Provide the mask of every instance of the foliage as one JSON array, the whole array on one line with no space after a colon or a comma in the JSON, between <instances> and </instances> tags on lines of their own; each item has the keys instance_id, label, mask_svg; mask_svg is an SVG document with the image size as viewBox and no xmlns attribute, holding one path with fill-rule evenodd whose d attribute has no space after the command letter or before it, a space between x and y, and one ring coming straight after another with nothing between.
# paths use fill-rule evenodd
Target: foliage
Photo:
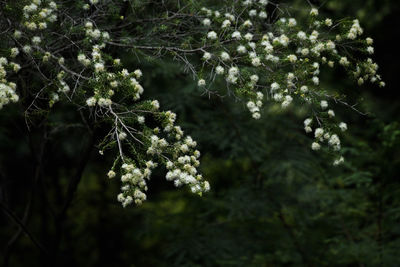
<instances>
[{"instance_id":1,"label":"foliage","mask_svg":"<svg viewBox=\"0 0 400 267\"><path fill-rule=\"evenodd\" d=\"M265 73L252 65L251 59L232 56L244 39L230 45L214 46L207 50L213 55L209 62L202 59L205 51L187 52L208 45L207 34L211 29L203 25L207 11L203 6L219 10L232 1L161 1L130 1L131 9L127 8L128 2L114 0L114 5L96 4L83 11L84 1L57 2L58 23L49 24L49 32L41 34L41 41L55 39L54 43L45 47L51 54L47 65L42 62L47 52L34 50L31 56L22 52L23 42L30 43L33 36L24 32L16 62L22 67L16 75L7 70L7 80L17 83L18 103L5 105L0 113L2 128L0 132L0 203L5 225L0 228L2 263L6 266L104 266L108 265L149 266L398 266L400 262L396 254L399 249L399 187L397 179L400 124L393 119L398 109L391 96L385 98L396 80L387 66L381 66L390 86L384 92L365 86L355 90L342 69L331 69L321 64L321 87L330 92L348 95L346 104L365 99L356 110L369 115L361 115L350 108L352 104L335 106L337 121L347 120L351 126L342 136L340 154L347 158L340 167L333 167L328 145L317 152L308 149L312 141L305 134L300 122L317 107L320 113L320 98L310 105L304 104L294 95L294 103L283 110L280 102L264 101L259 120L251 120L247 111L247 102L257 96L258 85L268 87L263 93L267 98L271 97L269 87L273 79L285 80L288 70L277 67L262 85ZM159 103L148 99L158 99L162 108L178 113L177 123L197 141L197 148L202 151L202 164L199 169L213 187L202 199L183 190L176 190L163 178L168 171L163 168L154 169L150 161L166 165L168 161L147 154L155 127L164 128L171 113L152 110ZM140 206L123 209L115 200L121 185L104 177L112 171L124 175L131 161L143 172L151 169L152 179L145 179L150 190L147 201ZM226 48L239 68L244 82L256 73L260 80L254 88L226 84L225 77L207 80L219 61L219 51ZM0 32L10 32L23 17L22 9L29 1L0 1L1 13L12 19L12 27L2 18ZM310 27L309 6L306 2L279 3L280 16L296 12L298 30ZM348 6L358 10L357 1L327 1L318 11L335 19L355 14ZM359 10L376 16L369 21L362 21L374 37L377 22L381 23L387 7L371 0ZM9 55L14 38L1 34L0 55ZM146 145L138 146L123 126L141 130L148 138L133 135ZM206 80L206 87L198 87L185 59L190 59L196 75ZM70 37L77 45L58 52L69 40L57 39L53 34L58 32ZM91 37L96 29L109 33L110 38L102 49L102 40ZM117 89L112 89L105 72L114 74L120 84ZM180 150L180 143L163 151L162 155L171 157ZM96 70L96 51L104 62L104 72ZM378 63L383 59L379 37L376 41ZM279 58L285 58L293 52L279 47ZM160 139L170 140L171 136L160 130ZM44 83L35 63L50 82ZM89 107L86 102L92 96L97 104ZM278 31L272 19L265 26ZM123 78L123 68L139 72L129 71L129 78ZM233 14L243 7L238 5L235 10L229 6L228 11ZM113 110L123 121L116 125ZM90 78L87 82L68 71ZM126 157L125 168L121 169L121 157ZM278 7L269 5L267 11L272 13ZM58 91L66 85L71 89L67 92ZM98 144L103 156L92 148ZM73 93L75 83L79 81L79 90ZM127 110L135 112L133 116L124 116ZM98 105L112 99L112 105ZM121 153L117 143L124 141ZM85 60L95 61L85 67ZM142 85L145 90L136 98ZM315 7L320 7L319 1L313 1ZM90 26L84 17L95 23ZM130 85L132 77L138 82ZM56 77L63 70L63 78ZM127 132L126 140L120 135Z\"/></svg>"}]
</instances>

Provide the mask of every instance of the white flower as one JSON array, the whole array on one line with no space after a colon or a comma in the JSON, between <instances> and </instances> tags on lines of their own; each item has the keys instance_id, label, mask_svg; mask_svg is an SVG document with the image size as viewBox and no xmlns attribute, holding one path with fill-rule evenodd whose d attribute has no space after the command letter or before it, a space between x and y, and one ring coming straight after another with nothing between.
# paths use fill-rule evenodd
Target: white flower
<instances>
[{"instance_id":1,"label":"white flower","mask_svg":"<svg viewBox=\"0 0 400 267\"><path fill-rule=\"evenodd\" d=\"M21 31L15 30L13 35L15 39L17 39L21 38L22 34Z\"/></svg>"},{"instance_id":2,"label":"white flower","mask_svg":"<svg viewBox=\"0 0 400 267\"><path fill-rule=\"evenodd\" d=\"M223 61L227 61L231 58L230 57L228 53L224 51L224 52L221 53L221 58Z\"/></svg>"},{"instance_id":3,"label":"white flower","mask_svg":"<svg viewBox=\"0 0 400 267\"><path fill-rule=\"evenodd\" d=\"M26 53L29 54L32 50L31 46L27 45L25 45L22 50Z\"/></svg>"},{"instance_id":4,"label":"white flower","mask_svg":"<svg viewBox=\"0 0 400 267\"><path fill-rule=\"evenodd\" d=\"M275 82L271 84L271 91L275 91L279 89L280 87L281 86L277 83Z\"/></svg>"},{"instance_id":5,"label":"white flower","mask_svg":"<svg viewBox=\"0 0 400 267\"><path fill-rule=\"evenodd\" d=\"M85 28L90 29L94 28L93 27L93 23L89 21L85 23Z\"/></svg>"},{"instance_id":6,"label":"white flower","mask_svg":"<svg viewBox=\"0 0 400 267\"><path fill-rule=\"evenodd\" d=\"M343 122L342 121L339 125L339 128L342 129L340 130L344 132L345 131L348 129L347 126L347 124Z\"/></svg>"},{"instance_id":7,"label":"white flower","mask_svg":"<svg viewBox=\"0 0 400 267\"><path fill-rule=\"evenodd\" d=\"M253 34L249 33L247 33L244 37L247 41L251 41L253 38Z\"/></svg>"},{"instance_id":8,"label":"white flower","mask_svg":"<svg viewBox=\"0 0 400 267\"><path fill-rule=\"evenodd\" d=\"M203 23L204 26L210 26L211 24L211 20L207 18L205 18L202 23Z\"/></svg>"},{"instance_id":9,"label":"white flower","mask_svg":"<svg viewBox=\"0 0 400 267\"><path fill-rule=\"evenodd\" d=\"M116 173L114 171L110 170L107 174L107 175L110 179L115 177L116 175Z\"/></svg>"},{"instance_id":10,"label":"white flower","mask_svg":"<svg viewBox=\"0 0 400 267\"><path fill-rule=\"evenodd\" d=\"M250 52L248 53L250 58L252 59L256 57L257 57L257 56L256 52Z\"/></svg>"},{"instance_id":11,"label":"white flower","mask_svg":"<svg viewBox=\"0 0 400 267\"><path fill-rule=\"evenodd\" d=\"M334 117L335 115L334 111L332 110L328 110L328 114L330 118Z\"/></svg>"},{"instance_id":12,"label":"white flower","mask_svg":"<svg viewBox=\"0 0 400 267\"><path fill-rule=\"evenodd\" d=\"M224 68L221 66L217 66L216 69L216 74L220 75L224 73Z\"/></svg>"},{"instance_id":13,"label":"white flower","mask_svg":"<svg viewBox=\"0 0 400 267\"><path fill-rule=\"evenodd\" d=\"M46 29L47 27L47 23L45 22L40 22L39 25L39 29Z\"/></svg>"},{"instance_id":14,"label":"white flower","mask_svg":"<svg viewBox=\"0 0 400 267\"><path fill-rule=\"evenodd\" d=\"M335 134L333 134L330 138L328 142L329 145L337 147L336 148L336 150L340 150L337 148L340 148L340 141L339 137Z\"/></svg>"},{"instance_id":15,"label":"white flower","mask_svg":"<svg viewBox=\"0 0 400 267\"><path fill-rule=\"evenodd\" d=\"M208 38L212 40L218 39L217 38L217 33L214 31L210 31L209 33L208 31L207 38Z\"/></svg>"},{"instance_id":16,"label":"white flower","mask_svg":"<svg viewBox=\"0 0 400 267\"><path fill-rule=\"evenodd\" d=\"M243 24L244 27L251 27L252 26L252 22L250 20L246 20Z\"/></svg>"},{"instance_id":17,"label":"white flower","mask_svg":"<svg viewBox=\"0 0 400 267\"><path fill-rule=\"evenodd\" d=\"M253 118L258 120L258 118L259 120L261 116L259 112L256 112L252 114L252 116Z\"/></svg>"},{"instance_id":18,"label":"white flower","mask_svg":"<svg viewBox=\"0 0 400 267\"><path fill-rule=\"evenodd\" d=\"M52 2L49 3L49 7L56 10L57 8L57 4L56 3L52 1Z\"/></svg>"},{"instance_id":19,"label":"white flower","mask_svg":"<svg viewBox=\"0 0 400 267\"><path fill-rule=\"evenodd\" d=\"M234 20L235 22L235 16L229 13L225 13L225 17L229 19L229 20L233 22Z\"/></svg>"},{"instance_id":20,"label":"white flower","mask_svg":"<svg viewBox=\"0 0 400 267\"><path fill-rule=\"evenodd\" d=\"M36 45L40 44L41 42L41 38L38 36L34 36L32 39L32 43Z\"/></svg>"},{"instance_id":21,"label":"white flower","mask_svg":"<svg viewBox=\"0 0 400 267\"><path fill-rule=\"evenodd\" d=\"M126 139L127 135L125 132L120 132L118 136L119 139L122 140Z\"/></svg>"},{"instance_id":22,"label":"white flower","mask_svg":"<svg viewBox=\"0 0 400 267\"><path fill-rule=\"evenodd\" d=\"M159 101L157 100L153 100L151 103L151 104L153 108L153 109L158 110L160 106Z\"/></svg>"},{"instance_id":23,"label":"white flower","mask_svg":"<svg viewBox=\"0 0 400 267\"><path fill-rule=\"evenodd\" d=\"M252 0L246 0L242 2L242 5L245 6L250 6L252 4Z\"/></svg>"},{"instance_id":24,"label":"white flower","mask_svg":"<svg viewBox=\"0 0 400 267\"><path fill-rule=\"evenodd\" d=\"M284 47L288 46L290 40L289 39L286 35L282 34L279 38L278 41L281 45L286 46Z\"/></svg>"},{"instance_id":25,"label":"white flower","mask_svg":"<svg viewBox=\"0 0 400 267\"><path fill-rule=\"evenodd\" d=\"M27 24L26 23L26 27L30 30L32 30L32 31L37 29L37 24L35 22L31 22Z\"/></svg>"},{"instance_id":26,"label":"white flower","mask_svg":"<svg viewBox=\"0 0 400 267\"><path fill-rule=\"evenodd\" d=\"M301 31L299 31L297 35L297 37L301 40L305 40L307 37L305 32Z\"/></svg>"},{"instance_id":27,"label":"white flower","mask_svg":"<svg viewBox=\"0 0 400 267\"><path fill-rule=\"evenodd\" d=\"M350 63L347 58L348 57L342 57L339 62L340 64L344 66L348 66Z\"/></svg>"},{"instance_id":28,"label":"white flower","mask_svg":"<svg viewBox=\"0 0 400 267\"><path fill-rule=\"evenodd\" d=\"M293 99L290 95L286 95L283 102L282 103L282 108L284 108L288 107L291 103Z\"/></svg>"},{"instance_id":29,"label":"white flower","mask_svg":"<svg viewBox=\"0 0 400 267\"><path fill-rule=\"evenodd\" d=\"M183 144L180 146L180 150L184 153L188 152L189 150L189 148L187 144Z\"/></svg>"},{"instance_id":30,"label":"white flower","mask_svg":"<svg viewBox=\"0 0 400 267\"><path fill-rule=\"evenodd\" d=\"M368 46L370 47L367 47L367 51L369 54L373 54L374 52L374 48L372 46Z\"/></svg>"},{"instance_id":31,"label":"white flower","mask_svg":"<svg viewBox=\"0 0 400 267\"><path fill-rule=\"evenodd\" d=\"M145 121L145 117L143 116L138 116L137 119L140 124L143 124Z\"/></svg>"},{"instance_id":32,"label":"white flower","mask_svg":"<svg viewBox=\"0 0 400 267\"><path fill-rule=\"evenodd\" d=\"M103 72L105 70L104 66L105 65L101 63L97 63L94 65L95 71L96 72Z\"/></svg>"},{"instance_id":33,"label":"white flower","mask_svg":"<svg viewBox=\"0 0 400 267\"><path fill-rule=\"evenodd\" d=\"M316 130L315 128L314 136L315 134L315 138L321 138L323 136L324 132L325 131L321 128L317 128Z\"/></svg>"},{"instance_id":34,"label":"white flower","mask_svg":"<svg viewBox=\"0 0 400 267\"><path fill-rule=\"evenodd\" d=\"M127 69L123 69L121 72L122 76L126 77L129 76L129 71Z\"/></svg>"},{"instance_id":35,"label":"white flower","mask_svg":"<svg viewBox=\"0 0 400 267\"><path fill-rule=\"evenodd\" d=\"M206 85L206 81L204 79L200 79L198 82L198 86L201 87L205 86Z\"/></svg>"},{"instance_id":36,"label":"white flower","mask_svg":"<svg viewBox=\"0 0 400 267\"><path fill-rule=\"evenodd\" d=\"M123 194L121 192L119 195L118 193L117 200L120 202L124 202L125 200L125 198Z\"/></svg>"},{"instance_id":37,"label":"white flower","mask_svg":"<svg viewBox=\"0 0 400 267\"><path fill-rule=\"evenodd\" d=\"M319 14L318 9L314 8L312 8L310 12L310 15L313 16L317 16Z\"/></svg>"},{"instance_id":38,"label":"white flower","mask_svg":"<svg viewBox=\"0 0 400 267\"><path fill-rule=\"evenodd\" d=\"M7 58L3 57L1 57L0 60L0 67L2 67L4 65L8 64L8 62Z\"/></svg>"},{"instance_id":39,"label":"white flower","mask_svg":"<svg viewBox=\"0 0 400 267\"><path fill-rule=\"evenodd\" d=\"M277 102L281 102L283 99L283 95L280 93L275 94L273 95L273 99Z\"/></svg>"},{"instance_id":40,"label":"white flower","mask_svg":"<svg viewBox=\"0 0 400 267\"><path fill-rule=\"evenodd\" d=\"M252 59L252 65L256 67L260 66L261 64L260 58L256 57Z\"/></svg>"},{"instance_id":41,"label":"white flower","mask_svg":"<svg viewBox=\"0 0 400 267\"><path fill-rule=\"evenodd\" d=\"M94 39L99 39L101 35L101 34L100 30L96 29L92 31L89 31L89 35Z\"/></svg>"},{"instance_id":42,"label":"white flower","mask_svg":"<svg viewBox=\"0 0 400 267\"><path fill-rule=\"evenodd\" d=\"M259 17L262 19L266 19L267 17L267 13L265 11L261 11L259 14Z\"/></svg>"},{"instance_id":43,"label":"white flower","mask_svg":"<svg viewBox=\"0 0 400 267\"><path fill-rule=\"evenodd\" d=\"M95 106L97 101L94 97L91 97L86 100L86 104L90 107Z\"/></svg>"},{"instance_id":44,"label":"white flower","mask_svg":"<svg viewBox=\"0 0 400 267\"><path fill-rule=\"evenodd\" d=\"M263 6L266 6L268 4L268 0L259 0L259 4Z\"/></svg>"},{"instance_id":45,"label":"white flower","mask_svg":"<svg viewBox=\"0 0 400 267\"><path fill-rule=\"evenodd\" d=\"M328 106L328 102L324 100L323 99L320 103L320 105L322 109L326 109Z\"/></svg>"},{"instance_id":46,"label":"white flower","mask_svg":"<svg viewBox=\"0 0 400 267\"><path fill-rule=\"evenodd\" d=\"M259 76L257 75L251 75L250 78L251 82L255 84L256 83L258 82L259 78Z\"/></svg>"},{"instance_id":47,"label":"white flower","mask_svg":"<svg viewBox=\"0 0 400 267\"><path fill-rule=\"evenodd\" d=\"M316 85L320 84L319 83L319 78L315 76L315 77L312 78L313 83Z\"/></svg>"},{"instance_id":48,"label":"white flower","mask_svg":"<svg viewBox=\"0 0 400 267\"><path fill-rule=\"evenodd\" d=\"M290 18L288 22L288 26L291 27L293 27L297 25L297 21L293 18Z\"/></svg>"},{"instance_id":49,"label":"white flower","mask_svg":"<svg viewBox=\"0 0 400 267\"><path fill-rule=\"evenodd\" d=\"M319 143L313 142L311 146L312 150L316 151L320 150L321 147Z\"/></svg>"},{"instance_id":50,"label":"white flower","mask_svg":"<svg viewBox=\"0 0 400 267\"><path fill-rule=\"evenodd\" d=\"M84 62L86 58L87 57L83 54L79 54L77 58L79 62Z\"/></svg>"},{"instance_id":51,"label":"white flower","mask_svg":"<svg viewBox=\"0 0 400 267\"><path fill-rule=\"evenodd\" d=\"M344 161L344 158L343 157L339 157L341 158L335 160L333 163L334 167L335 166L341 165Z\"/></svg>"},{"instance_id":52,"label":"white flower","mask_svg":"<svg viewBox=\"0 0 400 267\"><path fill-rule=\"evenodd\" d=\"M136 69L134 72L134 76L135 75L137 79L140 79L142 76L143 75L141 70L140 69Z\"/></svg>"},{"instance_id":53,"label":"white flower","mask_svg":"<svg viewBox=\"0 0 400 267\"><path fill-rule=\"evenodd\" d=\"M203 59L207 61L207 60L211 59L211 54L209 52L205 52L203 55Z\"/></svg>"},{"instance_id":54,"label":"white flower","mask_svg":"<svg viewBox=\"0 0 400 267\"><path fill-rule=\"evenodd\" d=\"M307 56L309 53L309 49L308 48L304 48L301 50L301 53L303 56Z\"/></svg>"},{"instance_id":55,"label":"white flower","mask_svg":"<svg viewBox=\"0 0 400 267\"><path fill-rule=\"evenodd\" d=\"M326 44L326 48L329 50L334 50L336 46L334 42L330 40L330 42L329 40Z\"/></svg>"},{"instance_id":56,"label":"white flower","mask_svg":"<svg viewBox=\"0 0 400 267\"><path fill-rule=\"evenodd\" d=\"M232 23L228 20L224 20L221 27L224 28L226 28L230 26L231 24Z\"/></svg>"},{"instance_id":57,"label":"white flower","mask_svg":"<svg viewBox=\"0 0 400 267\"><path fill-rule=\"evenodd\" d=\"M304 93L308 92L308 87L306 86L302 86L300 89L301 92Z\"/></svg>"},{"instance_id":58,"label":"white flower","mask_svg":"<svg viewBox=\"0 0 400 267\"><path fill-rule=\"evenodd\" d=\"M292 63L295 63L297 60L297 56L292 54L292 55L287 56L288 60Z\"/></svg>"},{"instance_id":59,"label":"white flower","mask_svg":"<svg viewBox=\"0 0 400 267\"><path fill-rule=\"evenodd\" d=\"M249 16L252 17L256 16L257 15L257 11L254 9L253 9L249 11Z\"/></svg>"},{"instance_id":60,"label":"white flower","mask_svg":"<svg viewBox=\"0 0 400 267\"><path fill-rule=\"evenodd\" d=\"M19 64L13 63L11 63L11 65L13 69L13 71L17 73L21 68Z\"/></svg>"},{"instance_id":61,"label":"white flower","mask_svg":"<svg viewBox=\"0 0 400 267\"><path fill-rule=\"evenodd\" d=\"M239 69L236 67L231 67L229 70L229 74L232 75L237 75L239 73Z\"/></svg>"},{"instance_id":62,"label":"white flower","mask_svg":"<svg viewBox=\"0 0 400 267\"><path fill-rule=\"evenodd\" d=\"M241 54L243 54L247 52L247 50L245 46L241 45L237 47L237 52Z\"/></svg>"},{"instance_id":63,"label":"white flower","mask_svg":"<svg viewBox=\"0 0 400 267\"><path fill-rule=\"evenodd\" d=\"M121 66L121 60L118 58L117 58L113 60L113 65L119 66L120 64ZM137 70L134 72L138 71L142 72L139 70ZM136 74L135 76L137 76Z\"/></svg>"},{"instance_id":64,"label":"white flower","mask_svg":"<svg viewBox=\"0 0 400 267\"><path fill-rule=\"evenodd\" d=\"M304 121L304 125L305 127L310 126L311 122L312 124L312 119L311 118L308 118Z\"/></svg>"},{"instance_id":65,"label":"white flower","mask_svg":"<svg viewBox=\"0 0 400 267\"><path fill-rule=\"evenodd\" d=\"M249 47L252 47L250 48L255 49L256 48L256 44L253 42L248 42Z\"/></svg>"},{"instance_id":66,"label":"white flower","mask_svg":"<svg viewBox=\"0 0 400 267\"><path fill-rule=\"evenodd\" d=\"M332 26L333 22L332 23L332 19L327 18L325 21L325 25L329 27Z\"/></svg>"},{"instance_id":67,"label":"white flower","mask_svg":"<svg viewBox=\"0 0 400 267\"><path fill-rule=\"evenodd\" d=\"M107 107L111 105L112 103L111 99L100 98L98 101L99 106L103 107Z\"/></svg>"},{"instance_id":68,"label":"white flower","mask_svg":"<svg viewBox=\"0 0 400 267\"><path fill-rule=\"evenodd\" d=\"M331 135L330 133L325 133L323 137L325 139L330 139Z\"/></svg>"},{"instance_id":69,"label":"white flower","mask_svg":"<svg viewBox=\"0 0 400 267\"><path fill-rule=\"evenodd\" d=\"M235 84L237 83L238 77L231 74L229 74L226 78L226 80L228 83Z\"/></svg>"},{"instance_id":70,"label":"white flower","mask_svg":"<svg viewBox=\"0 0 400 267\"><path fill-rule=\"evenodd\" d=\"M102 38L105 40L109 40L110 38L110 36L108 32L102 32Z\"/></svg>"},{"instance_id":71,"label":"white flower","mask_svg":"<svg viewBox=\"0 0 400 267\"><path fill-rule=\"evenodd\" d=\"M256 107L257 108L255 103L253 101L249 101L247 104L247 108L252 112L256 111Z\"/></svg>"},{"instance_id":72,"label":"white flower","mask_svg":"<svg viewBox=\"0 0 400 267\"><path fill-rule=\"evenodd\" d=\"M241 33L238 31L236 31L232 33L232 38L238 40L242 39L241 38Z\"/></svg>"}]
</instances>

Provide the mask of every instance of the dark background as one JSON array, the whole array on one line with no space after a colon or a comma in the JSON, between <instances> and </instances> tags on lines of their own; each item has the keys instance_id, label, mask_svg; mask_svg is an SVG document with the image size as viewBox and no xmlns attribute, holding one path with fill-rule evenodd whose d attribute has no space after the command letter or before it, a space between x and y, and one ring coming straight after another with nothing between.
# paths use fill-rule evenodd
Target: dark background
<instances>
[{"instance_id":1,"label":"dark background","mask_svg":"<svg viewBox=\"0 0 400 267\"><path fill-rule=\"evenodd\" d=\"M260 121L251 120L243 104L232 99L208 98L201 95L194 82L173 61L142 62L140 66L145 76L144 86L146 97L160 100L163 108L177 112L179 123L199 143L202 154L202 171L212 185L211 192L200 198L165 181L163 169L155 172L149 186L148 200L143 206L122 208L116 200L119 184L117 180L109 180L105 175L112 163L112 155L100 156L93 147L99 136L90 137L85 128L76 123L79 114L75 114L69 106L58 105L46 124L39 119L33 123L37 126L28 131L22 107L9 105L0 112L0 261L5 266L400 266L400 174L399 67L399 0L332 0L312 2L321 7L320 13L331 18L358 17L365 30L365 37L369 36L375 39L375 58L388 87L358 86L351 83L343 72L324 70L323 86L349 94L349 103L359 102L358 109L370 113L365 117L339 105L335 108L337 116L348 123L349 130L342 140L347 162L341 167L333 167L330 160L322 153L315 153L309 149L312 140L303 133L302 122L307 115L307 109L295 106L284 112L274 105L267 105ZM306 1L291 2L294 12L305 13ZM125 61L131 69L138 67L136 62Z\"/></svg>"}]
</instances>

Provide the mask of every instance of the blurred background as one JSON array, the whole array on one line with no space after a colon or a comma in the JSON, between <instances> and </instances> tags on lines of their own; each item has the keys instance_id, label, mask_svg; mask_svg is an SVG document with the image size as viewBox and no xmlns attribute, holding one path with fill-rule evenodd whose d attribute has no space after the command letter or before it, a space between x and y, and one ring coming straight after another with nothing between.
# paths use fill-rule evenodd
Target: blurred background
<instances>
[{"instance_id":1,"label":"blurred background","mask_svg":"<svg viewBox=\"0 0 400 267\"><path fill-rule=\"evenodd\" d=\"M172 61L140 61L124 62L131 69L140 67L145 75L143 84L147 98L159 99L164 110L169 109L177 112L179 125L197 141L203 154L201 170L212 186L211 192L200 198L165 181L163 169L155 172L149 186L148 200L143 206L122 208L115 198L120 188L118 180L109 180L105 175L112 164L112 155L101 156L97 152L85 128L75 122L80 115L71 111L71 107L59 105L50 117L50 125L35 121L37 127L28 132L20 107L11 105L0 112L0 197L1 201L0 222L0 265L9 266L400 266L400 105L398 88L400 51L398 42L400 6L398 0L328 0L310 2L321 7L320 13L331 18L358 17L367 35L375 40L375 57L387 86L383 88L354 85L342 72L323 69L322 86L349 93L349 103L359 103L358 108L369 115L363 116L342 106L335 107L337 116L348 123L349 130L342 139L347 162L341 167L333 167L329 158L322 153L315 153L309 148L312 140L304 134L302 122L307 115L307 109L295 105L283 112L277 105L267 105L260 121L252 120L243 103L227 98L210 98L203 96L193 81ZM306 14L307 0L294 0L289 2L295 14ZM82 179L78 184L70 183L82 173ZM38 165L42 166L43 172L38 174Z\"/></svg>"}]
</instances>

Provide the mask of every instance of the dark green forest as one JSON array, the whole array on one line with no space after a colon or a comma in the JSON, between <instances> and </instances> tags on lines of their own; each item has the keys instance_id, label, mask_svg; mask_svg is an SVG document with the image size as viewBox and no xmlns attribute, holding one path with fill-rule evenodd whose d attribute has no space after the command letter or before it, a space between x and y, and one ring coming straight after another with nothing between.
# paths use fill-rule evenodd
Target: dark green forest
<instances>
[{"instance_id":1,"label":"dark green forest","mask_svg":"<svg viewBox=\"0 0 400 267\"><path fill-rule=\"evenodd\" d=\"M371 85L355 86L342 71L328 69L321 74L321 83L325 88L347 93L350 103L356 103L361 114L343 105L336 105L336 116L347 121L350 128L341 139L346 160L342 166L333 166L327 155L310 150L311 140L304 132L302 123L308 108L295 104L284 111L272 102L266 104L260 120L250 120L244 102L231 98L204 94L197 84L172 57L152 58L139 54L133 57L119 50L120 57L126 66L132 69L140 67L145 74L142 81L146 98L159 100L163 107L177 112L179 125L197 141L202 156L200 169L211 185L211 190L200 197L185 189L177 189L165 179L165 169L156 169L149 184L148 199L142 205L123 208L116 199L121 184L105 176L114 160L110 155L100 155L96 146L106 131L100 124L94 132L85 126L80 112L65 103L55 104L50 113L26 119L23 105L15 104L2 108L0 115L0 266L7 266L269 266L400 266L400 108L398 81L399 46L396 40L400 27L400 4L398 0L310 0L322 15L335 19L357 17L365 30L365 35L374 38L375 58L387 87L381 88ZM309 5L306 0L284 1L299 21L307 14Z\"/></svg>"}]
</instances>

